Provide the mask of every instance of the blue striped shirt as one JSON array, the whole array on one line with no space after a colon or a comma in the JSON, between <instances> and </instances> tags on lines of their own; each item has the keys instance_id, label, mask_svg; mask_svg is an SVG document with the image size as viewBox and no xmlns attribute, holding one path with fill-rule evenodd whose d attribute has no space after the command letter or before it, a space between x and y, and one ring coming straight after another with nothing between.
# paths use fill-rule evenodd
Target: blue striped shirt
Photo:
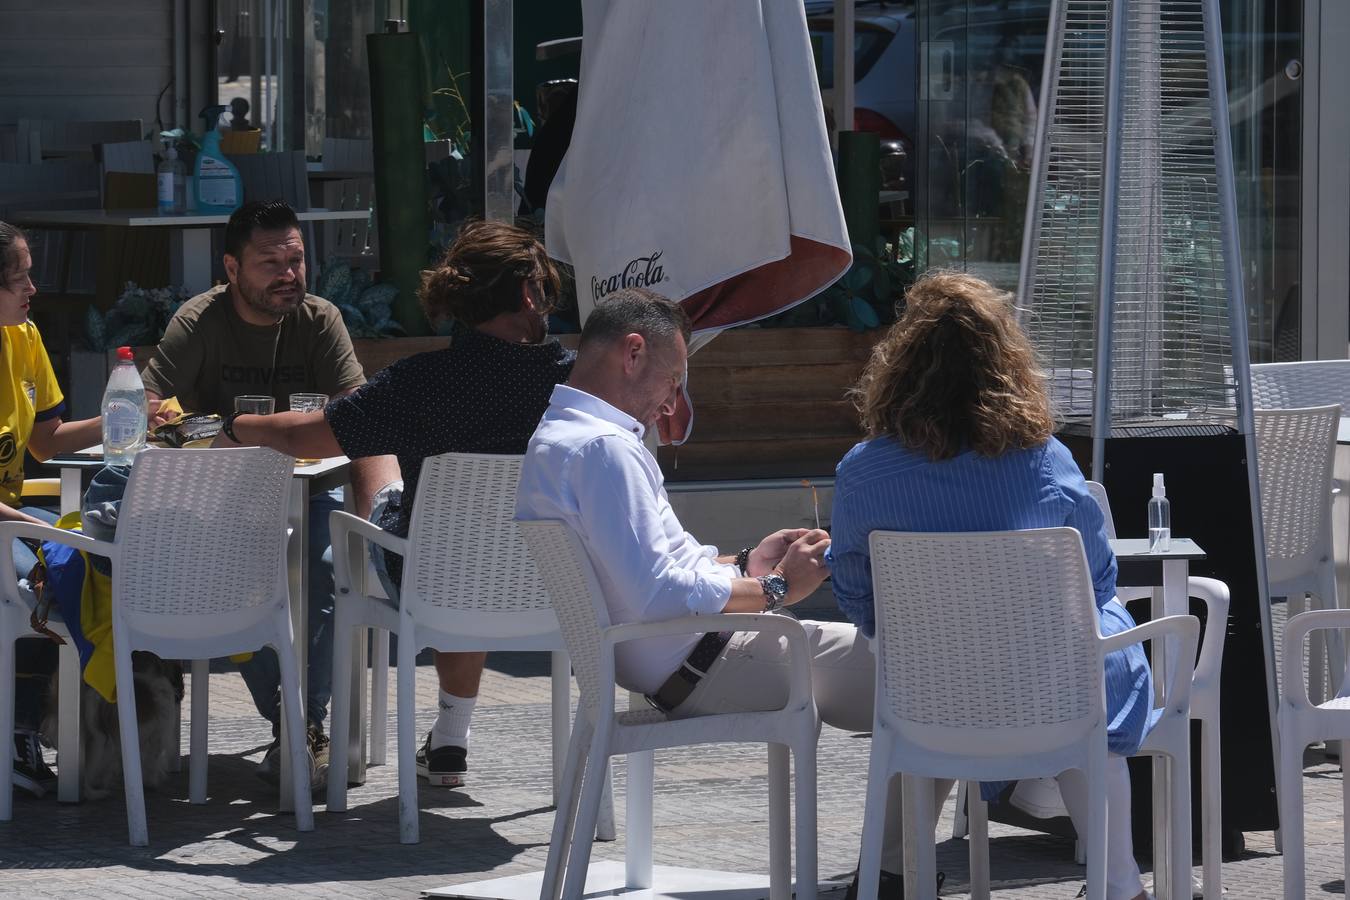
<instances>
[{"instance_id":1,"label":"blue striped shirt","mask_svg":"<svg viewBox=\"0 0 1350 900\"><path fill-rule=\"evenodd\" d=\"M1117 566L1104 529L1104 518L1070 452L1054 438L1037 447L987 458L971 451L937 462L887 436L857 444L837 465L831 529L832 544L826 556L840 610L870 638L875 629L868 535L873 530L945 532L1014 530L1069 525L1081 533L1093 582L1102 635L1117 634L1136 624L1115 597ZM1140 644L1106 655L1106 676L1109 746L1112 752L1126 756L1136 752L1152 722L1152 689L1147 660Z\"/></svg>"}]
</instances>

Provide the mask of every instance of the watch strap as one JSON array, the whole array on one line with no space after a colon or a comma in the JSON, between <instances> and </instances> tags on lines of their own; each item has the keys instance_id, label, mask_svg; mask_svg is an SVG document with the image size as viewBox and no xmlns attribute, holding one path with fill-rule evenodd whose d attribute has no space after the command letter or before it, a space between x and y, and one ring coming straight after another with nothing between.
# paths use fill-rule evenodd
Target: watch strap
<instances>
[{"instance_id":1,"label":"watch strap","mask_svg":"<svg viewBox=\"0 0 1350 900\"><path fill-rule=\"evenodd\" d=\"M233 428L236 419L241 413L236 411L228 414L222 421L221 430L229 439L237 444L243 443L235 434Z\"/></svg>"}]
</instances>

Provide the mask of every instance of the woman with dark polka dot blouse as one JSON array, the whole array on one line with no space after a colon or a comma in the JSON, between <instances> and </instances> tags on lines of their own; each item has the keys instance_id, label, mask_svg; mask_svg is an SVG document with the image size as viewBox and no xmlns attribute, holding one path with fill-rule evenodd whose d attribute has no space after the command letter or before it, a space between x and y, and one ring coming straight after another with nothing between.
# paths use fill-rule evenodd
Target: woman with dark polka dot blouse
<instances>
[{"instance_id":1,"label":"woman with dark polka dot blouse","mask_svg":"<svg viewBox=\"0 0 1350 900\"><path fill-rule=\"evenodd\" d=\"M569 376L575 355L547 337L546 318L559 288L559 275L540 244L528 231L504 223L476 222L465 226L439 266L424 273L418 298L432 322L454 321L459 326L449 347L400 360L375 375L360 390L329 403L324 411L263 416L237 415L226 419L225 438L242 444L267 446L298 457L347 456L351 458L396 455L403 477L402 491L381 491L389 499L372 517L381 528L406 537L422 462L426 457L448 452L521 454L548 405L553 388ZM440 683L440 716L417 755L418 771L434 784L462 787L466 777L469 727L486 653L437 653L436 666ZM402 575L402 557L388 553L383 560L387 586L396 590Z\"/></svg>"}]
</instances>

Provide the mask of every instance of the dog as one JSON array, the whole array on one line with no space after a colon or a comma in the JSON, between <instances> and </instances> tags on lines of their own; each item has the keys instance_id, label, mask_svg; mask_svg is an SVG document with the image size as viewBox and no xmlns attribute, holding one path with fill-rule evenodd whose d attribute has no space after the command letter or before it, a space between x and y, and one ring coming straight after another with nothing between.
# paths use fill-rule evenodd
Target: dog
<instances>
[{"instance_id":1,"label":"dog","mask_svg":"<svg viewBox=\"0 0 1350 900\"><path fill-rule=\"evenodd\" d=\"M132 653L133 677L144 787L157 788L167 776L178 746L179 707L184 696L183 666L177 661L164 661L150 652L138 651ZM81 786L83 795L90 799L101 799L122 785L122 765L120 734L117 705L106 702L98 692L82 681L80 704ZM55 745L59 716L58 674L52 674L47 711L40 728L41 740L50 747Z\"/></svg>"}]
</instances>

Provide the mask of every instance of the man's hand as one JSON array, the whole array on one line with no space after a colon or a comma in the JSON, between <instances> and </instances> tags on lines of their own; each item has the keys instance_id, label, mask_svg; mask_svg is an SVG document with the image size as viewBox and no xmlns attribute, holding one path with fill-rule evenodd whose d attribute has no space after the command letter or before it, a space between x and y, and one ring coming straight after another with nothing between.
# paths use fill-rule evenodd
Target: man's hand
<instances>
[{"instance_id":1,"label":"man's hand","mask_svg":"<svg viewBox=\"0 0 1350 900\"><path fill-rule=\"evenodd\" d=\"M822 557L830 545L829 533L819 529L813 529L805 533L791 543L774 569L786 579L788 586L787 605L792 605L806 598L822 584L829 572Z\"/></svg>"},{"instance_id":2,"label":"man's hand","mask_svg":"<svg viewBox=\"0 0 1350 900\"><path fill-rule=\"evenodd\" d=\"M750 553L746 568L746 576L757 577L771 573L784 557L792 543L800 539L808 533L808 529L800 528L796 529L782 529L767 536Z\"/></svg>"}]
</instances>

